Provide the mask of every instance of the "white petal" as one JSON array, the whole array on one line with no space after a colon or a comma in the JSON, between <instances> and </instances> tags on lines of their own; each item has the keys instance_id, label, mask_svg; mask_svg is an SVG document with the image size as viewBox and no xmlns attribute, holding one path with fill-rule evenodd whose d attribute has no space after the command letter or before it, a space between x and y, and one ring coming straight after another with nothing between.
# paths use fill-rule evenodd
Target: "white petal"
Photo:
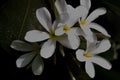
<instances>
[{"instance_id":1,"label":"white petal","mask_svg":"<svg viewBox=\"0 0 120 80\"><path fill-rule=\"evenodd\" d=\"M65 32L64 33L63 28L64 24L58 24L58 27L55 31L55 35L59 36L64 34Z\"/></svg>"},{"instance_id":2,"label":"white petal","mask_svg":"<svg viewBox=\"0 0 120 80\"><path fill-rule=\"evenodd\" d=\"M78 6L76 9L76 12L79 16L80 17L83 19L87 19L86 18L88 14L88 9L86 7L82 6Z\"/></svg>"},{"instance_id":3,"label":"white petal","mask_svg":"<svg viewBox=\"0 0 120 80\"><path fill-rule=\"evenodd\" d=\"M55 51L56 46L56 42L51 40L49 40L43 44L41 48L41 52L40 53L43 58L48 58L52 56Z\"/></svg>"},{"instance_id":4,"label":"white petal","mask_svg":"<svg viewBox=\"0 0 120 80\"><path fill-rule=\"evenodd\" d=\"M97 46L99 46L91 53L94 54L98 54L106 51L110 49L111 45L109 40L105 39L101 41Z\"/></svg>"},{"instance_id":5,"label":"white petal","mask_svg":"<svg viewBox=\"0 0 120 80\"><path fill-rule=\"evenodd\" d=\"M78 48L80 44L80 40L78 36L74 34L75 33L71 30L68 34L68 38L71 46L73 50L74 49L77 49Z\"/></svg>"},{"instance_id":6,"label":"white petal","mask_svg":"<svg viewBox=\"0 0 120 80\"><path fill-rule=\"evenodd\" d=\"M49 30L52 26L51 16L48 10L44 7L41 8L36 10L36 16L39 21L44 28L48 31L49 31Z\"/></svg>"},{"instance_id":7,"label":"white petal","mask_svg":"<svg viewBox=\"0 0 120 80\"><path fill-rule=\"evenodd\" d=\"M80 27L72 27L72 29L71 29L74 33L76 35L80 36L83 35L81 36L85 35L83 31Z\"/></svg>"},{"instance_id":8,"label":"white petal","mask_svg":"<svg viewBox=\"0 0 120 80\"><path fill-rule=\"evenodd\" d=\"M75 7L74 9L71 5L67 5L67 11L69 15L76 13L73 11L75 11ZM74 15L73 14L73 16L74 16Z\"/></svg>"},{"instance_id":9,"label":"white petal","mask_svg":"<svg viewBox=\"0 0 120 80\"><path fill-rule=\"evenodd\" d=\"M72 5L67 5L67 11L69 15L69 19L65 22L63 23L66 24L70 27L71 27L79 20L80 16L76 10L76 9L71 6Z\"/></svg>"},{"instance_id":10,"label":"white petal","mask_svg":"<svg viewBox=\"0 0 120 80\"><path fill-rule=\"evenodd\" d=\"M86 51L88 52L91 52L96 49L96 44L94 42L90 43L87 42L87 46L88 44L87 49Z\"/></svg>"},{"instance_id":11,"label":"white petal","mask_svg":"<svg viewBox=\"0 0 120 80\"><path fill-rule=\"evenodd\" d=\"M91 6L91 0L80 0L80 4L83 6L84 6L89 10Z\"/></svg>"},{"instance_id":12,"label":"white petal","mask_svg":"<svg viewBox=\"0 0 120 80\"><path fill-rule=\"evenodd\" d=\"M63 23L67 21L69 17L69 16L67 12L67 4L65 0L56 0L55 4L58 12L59 14L58 19L60 23Z\"/></svg>"},{"instance_id":13,"label":"white petal","mask_svg":"<svg viewBox=\"0 0 120 80\"><path fill-rule=\"evenodd\" d=\"M90 22L89 27L94 29L98 31L107 36L110 37L110 36L105 29L106 28L104 28L101 26L95 23L91 23Z\"/></svg>"},{"instance_id":14,"label":"white petal","mask_svg":"<svg viewBox=\"0 0 120 80\"><path fill-rule=\"evenodd\" d=\"M87 51L90 52L96 49L97 38L96 35L93 34L93 40L95 41L91 42L87 41Z\"/></svg>"},{"instance_id":15,"label":"white petal","mask_svg":"<svg viewBox=\"0 0 120 80\"><path fill-rule=\"evenodd\" d=\"M67 12L65 13L63 13L59 15L59 22L61 23L65 23L68 24L66 22L68 21L70 16L69 15Z\"/></svg>"},{"instance_id":16,"label":"white petal","mask_svg":"<svg viewBox=\"0 0 120 80\"><path fill-rule=\"evenodd\" d=\"M106 60L104 58L100 57L96 56L98 57L91 57L90 60L94 63L95 63L104 68L109 70L110 69L112 68L111 64Z\"/></svg>"},{"instance_id":17,"label":"white petal","mask_svg":"<svg viewBox=\"0 0 120 80\"><path fill-rule=\"evenodd\" d=\"M89 27L87 26L83 26L80 28L84 31L85 35L84 37L90 42L93 42L94 41L93 34Z\"/></svg>"},{"instance_id":18,"label":"white petal","mask_svg":"<svg viewBox=\"0 0 120 80\"><path fill-rule=\"evenodd\" d=\"M25 42L18 40L14 40L10 46L12 48L19 51L32 51L33 49L32 45L29 44Z\"/></svg>"},{"instance_id":19,"label":"white petal","mask_svg":"<svg viewBox=\"0 0 120 80\"><path fill-rule=\"evenodd\" d=\"M30 30L32 31L28 31L25 36L25 40L31 42L36 42L45 40L49 38L49 35L45 32L40 31L36 30Z\"/></svg>"},{"instance_id":20,"label":"white petal","mask_svg":"<svg viewBox=\"0 0 120 80\"><path fill-rule=\"evenodd\" d=\"M38 54L34 60L33 59L32 66L32 70L35 76L36 75L41 75L43 71L44 67L44 64L42 59Z\"/></svg>"},{"instance_id":21,"label":"white petal","mask_svg":"<svg viewBox=\"0 0 120 80\"><path fill-rule=\"evenodd\" d=\"M66 37L61 37L63 38L57 41L60 43L65 47L72 49L72 48L68 39L68 36L64 36Z\"/></svg>"},{"instance_id":22,"label":"white petal","mask_svg":"<svg viewBox=\"0 0 120 80\"><path fill-rule=\"evenodd\" d=\"M83 55L83 54L85 51L81 49L78 49L76 52L76 57L79 61L83 62L87 60L86 59Z\"/></svg>"},{"instance_id":23,"label":"white petal","mask_svg":"<svg viewBox=\"0 0 120 80\"><path fill-rule=\"evenodd\" d=\"M56 0L55 4L59 14L63 13L67 11L67 4L65 0Z\"/></svg>"},{"instance_id":24,"label":"white petal","mask_svg":"<svg viewBox=\"0 0 120 80\"><path fill-rule=\"evenodd\" d=\"M90 23L97 18L102 15L106 13L106 9L104 8L99 8L95 10L88 16L87 20L86 18L87 23Z\"/></svg>"},{"instance_id":25,"label":"white petal","mask_svg":"<svg viewBox=\"0 0 120 80\"><path fill-rule=\"evenodd\" d=\"M56 21L55 19L52 26L52 30L55 31L57 27L60 23L58 18L56 18Z\"/></svg>"},{"instance_id":26,"label":"white petal","mask_svg":"<svg viewBox=\"0 0 120 80\"><path fill-rule=\"evenodd\" d=\"M78 27L73 29L75 31L75 35L86 37L86 35L83 30L84 29L82 29Z\"/></svg>"},{"instance_id":27,"label":"white petal","mask_svg":"<svg viewBox=\"0 0 120 80\"><path fill-rule=\"evenodd\" d=\"M18 68L23 67L24 67L28 64L29 64L36 54L36 52L30 52L32 53L28 53L21 56L17 59L16 64Z\"/></svg>"},{"instance_id":28,"label":"white petal","mask_svg":"<svg viewBox=\"0 0 120 80\"><path fill-rule=\"evenodd\" d=\"M86 61L85 68L88 75L92 78L96 77L95 76L95 72L94 67L92 63L88 61Z\"/></svg>"}]
</instances>

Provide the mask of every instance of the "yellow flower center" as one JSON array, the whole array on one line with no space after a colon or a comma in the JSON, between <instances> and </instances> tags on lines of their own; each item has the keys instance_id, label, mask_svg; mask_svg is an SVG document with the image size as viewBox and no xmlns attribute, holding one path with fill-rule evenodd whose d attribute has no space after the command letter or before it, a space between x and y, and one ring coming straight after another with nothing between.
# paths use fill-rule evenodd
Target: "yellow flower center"
<instances>
[{"instance_id":1,"label":"yellow flower center","mask_svg":"<svg viewBox=\"0 0 120 80\"><path fill-rule=\"evenodd\" d=\"M84 52L83 56L87 57L88 59L90 57L90 53L88 52Z\"/></svg>"},{"instance_id":2,"label":"yellow flower center","mask_svg":"<svg viewBox=\"0 0 120 80\"><path fill-rule=\"evenodd\" d=\"M70 28L66 23L63 27L63 31L67 32L70 31Z\"/></svg>"},{"instance_id":3,"label":"yellow flower center","mask_svg":"<svg viewBox=\"0 0 120 80\"><path fill-rule=\"evenodd\" d=\"M86 20L82 19L80 21L80 25L82 25L82 26L86 25Z\"/></svg>"},{"instance_id":4,"label":"yellow flower center","mask_svg":"<svg viewBox=\"0 0 120 80\"><path fill-rule=\"evenodd\" d=\"M55 36L53 34L49 34L49 35L51 39Z\"/></svg>"},{"instance_id":5,"label":"yellow flower center","mask_svg":"<svg viewBox=\"0 0 120 80\"><path fill-rule=\"evenodd\" d=\"M53 30L50 30L49 35L50 39L54 40L58 40L62 38L61 36L57 36L55 35Z\"/></svg>"},{"instance_id":6,"label":"yellow flower center","mask_svg":"<svg viewBox=\"0 0 120 80\"><path fill-rule=\"evenodd\" d=\"M52 40L54 37L55 37L53 29L52 31L51 29L49 35Z\"/></svg>"}]
</instances>

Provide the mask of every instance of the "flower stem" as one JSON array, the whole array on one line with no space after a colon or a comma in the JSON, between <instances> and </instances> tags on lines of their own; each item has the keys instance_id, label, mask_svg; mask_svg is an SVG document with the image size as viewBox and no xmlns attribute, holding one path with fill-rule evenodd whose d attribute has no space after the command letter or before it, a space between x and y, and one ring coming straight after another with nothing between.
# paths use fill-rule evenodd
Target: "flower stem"
<instances>
[{"instance_id":1,"label":"flower stem","mask_svg":"<svg viewBox=\"0 0 120 80\"><path fill-rule=\"evenodd\" d=\"M59 47L61 55L64 57L65 57L64 49L62 45L59 46Z\"/></svg>"},{"instance_id":2,"label":"flower stem","mask_svg":"<svg viewBox=\"0 0 120 80\"><path fill-rule=\"evenodd\" d=\"M56 19L58 17L58 13L55 5L55 1L53 0L49 0L49 1L51 5L52 10L53 9L55 16Z\"/></svg>"},{"instance_id":3,"label":"flower stem","mask_svg":"<svg viewBox=\"0 0 120 80\"><path fill-rule=\"evenodd\" d=\"M71 80L76 80L76 79L73 75L68 65L67 66L67 67L69 74L71 78Z\"/></svg>"}]
</instances>

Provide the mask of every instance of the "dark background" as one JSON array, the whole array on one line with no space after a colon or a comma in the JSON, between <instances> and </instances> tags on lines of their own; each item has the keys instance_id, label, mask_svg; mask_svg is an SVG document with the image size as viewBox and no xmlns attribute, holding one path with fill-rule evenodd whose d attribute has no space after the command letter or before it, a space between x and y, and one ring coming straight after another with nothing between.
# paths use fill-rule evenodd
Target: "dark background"
<instances>
[{"instance_id":1,"label":"dark background","mask_svg":"<svg viewBox=\"0 0 120 80\"><path fill-rule=\"evenodd\" d=\"M51 63L52 59L51 58L47 60L45 59L44 58L45 67L44 71L42 75L38 76L33 75L31 69L27 69L27 70L24 68L18 69L16 66L16 59L21 55L15 54L18 52L14 51L6 51L6 47L5 49L1 44L3 45L4 44L0 43L0 59L0 76L1 80L34 80L70 80L69 77L69 75L66 69L67 69L64 65L65 65L64 61L63 61L60 56L58 59L58 62L56 66ZM104 16L100 16L102 17L98 20L96 20L96 22L102 25L104 25L107 30L111 35L112 36L111 39L113 41L117 44L119 44L120 42L120 35L119 37L120 31L120 27L119 23L120 19L119 11L120 7L119 8L120 1L118 0L105 0L107 1L114 5L115 6L104 4L103 3L104 0L92 0L92 7L90 11L90 12L99 7L106 7L109 13ZM111 74L109 75L105 75L101 73L109 73L109 71L102 72L104 71L100 70L102 71L99 71L99 67L96 71L96 77L92 80L118 80L120 79L119 74L120 76L120 64L119 59L120 55L118 53L118 59L114 60L111 61L111 62L113 66L112 71L110 71ZM6 7L8 3L9 5L10 0L5 0L1 0L0 3L0 13L4 8L5 10L5 5ZM78 5L79 5L79 0L66 0L67 2L75 7ZM110 75L115 75L112 79ZM50 3L46 0L44 1L47 3ZM118 48L117 52L119 53L120 51ZM48 9L49 7L51 5L48 5ZM0 23L2 22L0 18ZM2 37L0 37L1 41L2 39ZM15 1L13 0L11 0L11 1ZM115 8L113 7L116 6ZM105 78L108 77L110 78ZM117 14L116 12L117 10ZM0 27L2 27L1 25ZM13 39L15 39L14 37Z\"/></svg>"}]
</instances>

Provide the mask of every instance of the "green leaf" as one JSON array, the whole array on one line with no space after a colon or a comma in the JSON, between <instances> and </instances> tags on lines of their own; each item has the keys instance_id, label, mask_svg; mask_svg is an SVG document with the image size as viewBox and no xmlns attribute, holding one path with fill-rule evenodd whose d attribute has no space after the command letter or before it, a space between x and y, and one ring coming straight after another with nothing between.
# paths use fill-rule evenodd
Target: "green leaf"
<instances>
[{"instance_id":1,"label":"green leaf","mask_svg":"<svg viewBox=\"0 0 120 80\"><path fill-rule=\"evenodd\" d=\"M38 8L47 6L46 2L43 0L8 0L5 4L0 7L0 45L7 51L9 51L10 47L9 47L12 41L17 39L21 39L24 40L24 36L27 31L33 29L37 29L35 28L41 29L41 25L40 24L36 18L35 11L36 13L36 9L38 9Z\"/></svg>"}]
</instances>

